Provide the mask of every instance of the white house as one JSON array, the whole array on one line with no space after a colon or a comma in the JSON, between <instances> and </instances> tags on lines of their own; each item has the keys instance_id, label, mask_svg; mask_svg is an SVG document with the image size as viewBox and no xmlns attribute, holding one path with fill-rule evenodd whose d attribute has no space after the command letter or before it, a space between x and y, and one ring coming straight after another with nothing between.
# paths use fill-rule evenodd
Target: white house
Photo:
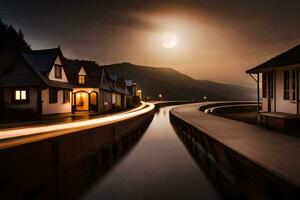
<instances>
[{"instance_id":1,"label":"white house","mask_svg":"<svg viewBox=\"0 0 300 200\"><path fill-rule=\"evenodd\" d=\"M72 89L72 86L69 81L66 72L66 67L64 62L64 58L59 47L54 49L40 50L33 51L26 53L21 53L16 60L16 61L0 78L1 98L0 96L3 111L2 112L4 116L14 116L23 115L28 117L32 116L39 117L43 115L67 113L71 113L71 102L70 97Z\"/></svg>"},{"instance_id":2,"label":"white house","mask_svg":"<svg viewBox=\"0 0 300 200\"><path fill-rule=\"evenodd\" d=\"M271 59L264 63L246 71L249 74L255 79L257 83L257 87L258 101L261 101L261 105L258 110L259 115L259 119L264 123L268 123L268 119L272 126L278 126L278 123L289 123L286 121L297 121L299 117L300 112L299 99L300 101L299 90L300 47L299 45ZM281 125L282 127L285 125Z\"/></svg>"},{"instance_id":3,"label":"white house","mask_svg":"<svg viewBox=\"0 0 300 200\"><path fill-rule=\"evenodd\" d=\"M83 111L96 112L108 112L116 108L124 109L126 106L126 95L129 95L125 82L123 79L113 80L109 75L104 68L97 65L87 65L77 62L75 66L65 60L60 47L52 49L36 50L25 53L20 53L13 64L0 78L0 117L15 118L23 117L27 119L30 118L40 118L45 115L56 114L60 114Z\"/></svg>"},{"instance_id":4,"label":"white house","mask_svg":"<svg viewBox=\"0 0 300 200\"><path fill-rule=\"evenodd\" d=\"M128 91L125 85L125 81L120 79L114 80L107 72L104 67L100 67L92 62L81 61L81 62L75 61L77 62L70 62L68 65L68 71L70 75L70 79L73 85L72 102L73 112L83 111L98 112L103 113L111 111L117 109L125 109L126 105L125 96L129 95Z\"/></svg>"}]
</instances>

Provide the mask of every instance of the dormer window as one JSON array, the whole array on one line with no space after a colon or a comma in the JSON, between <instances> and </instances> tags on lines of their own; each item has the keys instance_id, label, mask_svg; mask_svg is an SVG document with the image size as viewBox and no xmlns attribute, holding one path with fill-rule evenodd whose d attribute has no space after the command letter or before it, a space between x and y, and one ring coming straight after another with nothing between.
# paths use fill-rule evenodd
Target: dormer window
<instances>
[{"instance_id":1,"label":"dormer window","mask_svg":"<svg viewBox=\"0 0 300 200\"><path fill-rule=\"evenodd\" d=\"M78 83L81 85L85 84L86 78L86 76L84 75L79 75L78 78Z\"/></svg>"},{"instance_id":2,"label":"dormer window","mask_svg":"<svg viewBox=\"0 0 300 200\"><path fill-rule=\"evenodd\" d=\"M54 66L55 70L55 78L60 79L62 79L62 66L60 65L55 64Z\"/></svg>"}]
</instances>

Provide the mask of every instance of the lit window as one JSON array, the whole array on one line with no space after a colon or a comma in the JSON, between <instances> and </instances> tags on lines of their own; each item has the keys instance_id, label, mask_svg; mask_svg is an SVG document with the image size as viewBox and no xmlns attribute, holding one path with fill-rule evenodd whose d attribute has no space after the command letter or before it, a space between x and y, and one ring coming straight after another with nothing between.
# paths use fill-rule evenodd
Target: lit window
<instances>
[{"instance_id":1,"label":"lit window","mask_svg":"<svg viewBox=\"0 0 300 200\"><path fill-rule=\"evenodd\" d=\"M21 90L21 100L26 100L27 98L26 94L26 90Z\"/></svg>"},{"instance_id":2,"label":"lit window","mask_svg":"<svg viewBox=\"0 0 300 200\"><path fill-rule=\"evenodd\" d=\"M60 65L54 65L55 69L55 78L61 79L62 77L62 66Z\"/></svg>"},{"instance_id":3,"label":"lit window","mask_svg":"<svg viewBox=\"0 0 300 200\"><path fill-rule=\"evenodd\" d=\"M28 101L27 90L23 89L25 90L18 89L17 90L13 90L12 97L13 102L16 103L28 103Z\"/></svg>"},{"instance_id":4,"label":"lit window","mask_svg":"<svg viewBox=\"0 0 300 200\"><path fill-rule=\"evenodd\" d=\"M78 78L78 83L82 85L83 84L85 84L85 75L79 75Z\"/></svg>"},{"instance_id":5,"label":"lit window","mask_svg":"<svg viewBox=\"0 0 300 200\"><path fill-rule=\"evenodd\" d=\"M21 94L20 90L16 90L15 93L15 100L20 100L21 98Z\"/></svg>"}]
</instances>

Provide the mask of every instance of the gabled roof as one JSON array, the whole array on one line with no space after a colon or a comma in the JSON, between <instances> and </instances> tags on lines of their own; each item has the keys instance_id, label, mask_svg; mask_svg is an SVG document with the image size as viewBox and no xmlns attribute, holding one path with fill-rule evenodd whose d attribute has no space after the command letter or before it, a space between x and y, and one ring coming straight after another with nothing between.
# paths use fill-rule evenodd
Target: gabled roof
<instances>
[{"instance_id":1,"label":"gabled roof","mask_svg":"<svg viewBox=\"0 0 300 200\"><path fill-rule=\"evenodd\" d=\"M84 88L89 87L98 88L100 83L100 75L102 71L102 68L97 69L93 67L85 65L80 62L69 62L67 66L68 70L70 74L70 79L69 79L73 85L76 85L76 87L80 87ZM79 85L78 82L78 74L82 66L85 71L87 75L86 81L84 85Z\"/></svg>"},{"instance_id":2,"label":"gabled roof","mask_svg":"<svg viewBox=\"0 0 300 200\"><path fill-rule=\"evenodd\" d=\"M261 64L253 68L246 71L246 73L259 73L261 72L270 70L275 68L287 66L296 64L300 64L300 45L297 46L273 58L264 63Z\"/></svg>"},{"instance_id":3,"label":"gabled roof","mask_svg":"<svg viewBox=\"0 0 300 200\"><path fill-rule=\"evenodd\" d=\"M126 83L124 79L114 75L108 75L111 83L112 89L114 92L123 94L127 95L131 95L130 94L126 86ZM119 84L123 84L125 86L123 87L118 87Z\"/></svg>"},{"instance_id":4,"label":"gabled roof","mask_svg":"<svg viewBox=\"0 0 300 200\"><path fill-rule=\"evenodd\" d=\"M100 75L101 79L99 85L99 87L105 90L109 91L113 92L111 91L115 91L114 88L114 80L113 82L106 70L105 71L104 67L101 73L101 77Z\"/></svg>"},{"instance_id":5,"label":"gabled roof","mask_svg":"<svg viewBox=\"0 0 300 200\"><path fill-rule=\"evenodd\" d=\"M2 87L4 83L1 83L1 80L10 80L11 83L10 86L30 86L45 85L50 87L65 88L72 88L72 85L70 83L55 81L48 78L49 73L51 70L56 58L59 56L62 62L64 68L65 70L64 58L60 49L61 48L54 48L52 49L38 50L34 50L27 53L22 53L15 59L17 60L7 73L3 75L0 79L0 84ZM20 72L25 70L26 73L18 75ZM68 78L69 77L66 71L65 71ZM23 65L26 64L26 66Z\"/></svg>"},{"instance_id":6,"label":"gabled roof","mask_svg":"<svg viewBox=\"0 0 300 200\"><path fill-rule=\"evenodd\" d=\"M132 86L133 85L133 81L131 80L125 80L126 84L126 86Z\"/></svg>"},{"instance_id":7,"label":"gabled roof","mask_svg":"<svg viewBox=\"0 0 300 200\"><path fill-rule=\"evenodd\" d=\"M91 87L95 88L99 88L106 91L120 93L124 94L129 95L127 88L121 89L116 87L116 82L117 84L118 79L111 75L105 70L105 68L100 66L93 62L89 61L78 61L80 60L75 61L69 60L67 66L68 70L70 74L70 79L69 79L72 83L72 84L77 86L75 87L84 88ZM82 85L78 84L78 76L79 72L82 67L85 71L87 75L86 81L84 85Z\"/></svg>"},{"instance_id":8,"label":"gabled roof","mask_svg":"<svg viewBox=\"0 0 300 200\"><path fill-rule=\"evenodd\" d=\"M29 64L41 73L46 73L51 71L49 70L51 70L56 58L61 54L62 54L60 48L54 48L52 49L38 50L34 50L29 53L21 53L21 54L27 62Z\"/></svg>"},{"instance_id":9,"label":"gabled roof","mask_svg":"<svg viewBox=\"0 0 300 200\"><path fill-rule=\"evenodd\" d=\"M26 63L21 55L17 55L15 59L14 58L14 62L0 77L0 87L10 87L39 86L43 84L42 80L40 78L28 64Z\"/></svg>"}]
</instances>

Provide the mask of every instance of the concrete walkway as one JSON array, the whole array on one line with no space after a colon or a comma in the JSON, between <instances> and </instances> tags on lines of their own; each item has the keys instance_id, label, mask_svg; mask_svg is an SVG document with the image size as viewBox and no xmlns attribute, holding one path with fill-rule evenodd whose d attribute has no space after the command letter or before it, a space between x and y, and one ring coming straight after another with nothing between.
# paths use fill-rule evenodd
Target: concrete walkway
<instances>
[{"instance_id":1,"label":"concrete walkway","mask_svg":"<svg viewBox=\"0 0 300 200\"><path fill-rule=\"evenodd\" d=\"M253 125L216 116L199 111L199 107L205 105L205 103L197 103L176 107L170 111L176 116L187 122L201 131L252 161L300 188L300 139L295 137L278 133Z\"/></svg>"}]
</instances>

